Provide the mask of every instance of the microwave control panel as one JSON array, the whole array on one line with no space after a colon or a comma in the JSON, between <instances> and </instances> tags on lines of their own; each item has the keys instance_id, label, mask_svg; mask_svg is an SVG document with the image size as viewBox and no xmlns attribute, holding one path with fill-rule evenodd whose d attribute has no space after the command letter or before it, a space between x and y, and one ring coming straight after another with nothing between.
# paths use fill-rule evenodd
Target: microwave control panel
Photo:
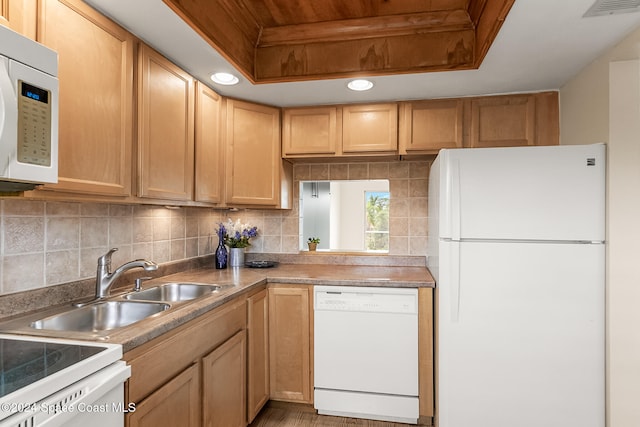
<instances>
[{"instance_id":1,"label":"microwave control panel","mask_svg":"<svg viewBox=\"0 0 640 427\"><path fill-rule=\"evenodd\" d=\"M42 166L51 166L51 117L52 113L51 98L51 92L20 80L18 96L18 141L17 158L18 162Z\"/></svg>"}]
</instances>

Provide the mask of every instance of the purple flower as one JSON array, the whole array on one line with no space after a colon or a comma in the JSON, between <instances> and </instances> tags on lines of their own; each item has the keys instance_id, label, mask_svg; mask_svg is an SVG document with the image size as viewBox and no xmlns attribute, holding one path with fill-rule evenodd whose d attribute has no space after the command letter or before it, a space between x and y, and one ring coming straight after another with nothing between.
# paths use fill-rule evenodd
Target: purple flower
<instances>
[{"instance_id":1,"label":"purple flower","mask_svg":"<svg viewBox=\"0 0 640 427\"><path fill-rule=\"evenodd\" d=\"M219 237L223 238L226 245L232 248L244 248L251 245L250 239L257 236L257 227L246 224L242 224L239 219L234 223L230 218L226 223L226 225L220 224L217 232Z\"/></svg>"}]
</instances>

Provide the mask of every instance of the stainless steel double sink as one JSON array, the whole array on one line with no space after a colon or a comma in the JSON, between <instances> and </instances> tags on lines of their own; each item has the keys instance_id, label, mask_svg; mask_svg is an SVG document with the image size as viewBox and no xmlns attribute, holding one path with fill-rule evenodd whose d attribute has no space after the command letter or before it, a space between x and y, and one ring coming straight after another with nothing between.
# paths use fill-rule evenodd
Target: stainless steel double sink
<instances>
[{"instance_id":1,"label":"stainless steel double sink","mask_svg":"<svg viewBox=\"0 0 640 427\"><path fill-rule=\"evenodd\" d=\"M178 304L197 299L220 291L225 286L205 284L172 282L162 284L138 291L132 291L123 295L77 307L71 308L67 311L34 321L30 325L33 329L81 332L102 332L127 326L147 318L158 315L167 310L174 304Z\"/></svg>"}]
</instances>

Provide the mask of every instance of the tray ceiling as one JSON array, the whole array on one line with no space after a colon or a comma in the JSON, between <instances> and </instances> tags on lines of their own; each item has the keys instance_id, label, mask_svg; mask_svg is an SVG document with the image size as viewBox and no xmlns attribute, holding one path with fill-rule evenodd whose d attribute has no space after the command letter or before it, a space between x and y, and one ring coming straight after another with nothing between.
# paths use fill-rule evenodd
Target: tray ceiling
<instances>
[{"instance_id":1,"label":"tray ceiling","mask_svg":"<svg viewBox=\"0 0 640 427\"><path fill-rule=\"evenodd\" d=\"M287 0L163 0L167 5L253 83L269 83L338 78L367 75L381 75L474 69L479 67L515 0L333 0L311 1Z\"/></svg>"}]
</instances>

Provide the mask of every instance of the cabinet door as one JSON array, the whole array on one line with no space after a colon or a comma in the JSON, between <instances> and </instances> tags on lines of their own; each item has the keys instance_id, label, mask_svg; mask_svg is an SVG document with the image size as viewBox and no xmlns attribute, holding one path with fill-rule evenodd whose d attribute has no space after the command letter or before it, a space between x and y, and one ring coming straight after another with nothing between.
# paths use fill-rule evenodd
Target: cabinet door
<instances>
[{"instance_id":1,"label":"cabinet door","mask_svg":"<svg viewBox=\"0 0 640 427\"><path fill-rule=\"evenodd\" d=\"M536 93L535 96L536 101L536 145L558 145L560 136L559 111L559 93L556 91Z\"/></svg>"},{"instance_id":2,"label":"cabinet door","mask_svg":"<svg viewBox=\"0 0 640 427\"><path fill-rule=\"evenodd\" d=\"M269 398L269 318L268 291L265 289L247 298L248 310L247 330L248 352L248 378L247 421L250 423L260 411Z\"/></svg>"},{"instance_id":3,"label":"cabinet door","mask_svg":"<svg viewBox=\"0 0 640 427\"><path fill-rule=\"evenodd\" d=\"M295 402L312 403L313 399L312 393L311 364L312 346L311 333L312 317L310 287L294 287L276 286L269 288L269 331L270 353L270 394L272 399Z\"/></svg>"},{"instance_id":4,"label":"cabinet door","mask_svg":"<svg viewBox=\"0 0 640 427\"><path fill-rule=\"evenodd\" d=\"M246 397L245 393L246 341L246 331L242 330L202 359L203 366L202 385L203 425L207 427L246 427Z\"/></svg>"},{"instance_id":5,"label":"cabinet door","mask_svg":"<svg viewBox=\"0 0 640 427\"><path fill-rule=\"evenodd\" d=\"M39 21L40 32L39 41L59 53L59 183L44 187L57 190L114 196L127 196L131 194L131 184L133 125L133 36L79 0L45 0L40 3L42 8Z\"/></svg>"},{"instance_id":6,"label":"cabinet door","mask_svg":"<svg viewBox=\"0 0 640 427\"><path fill-rule=\"evenodd\" d=\"M275 206L279 203L281 158L280 153L280 122L279 109L241 101L229 99L227 103L226 132L226 200L228 204Z\"/></svg>"},{"instance_id":7,"label":"cabinet door","mask_svg":"<svg viewBox=\"0 0 640 427\"><path fill-rule=\"evenodd\" d=\"M471 120L470 129L470 147L495 147L535 145L535 132L536 124L535 120L536 110L535 97L530 95L510 95L506 96L497 96L472 99L470 103Z\"/></svg>"},{"instance_id":8,"label":"cabinet door","mask_svg":"<svg viewBox=\"0 0 640 427\"><path fill-rule=\"evenodd\" d=\"M218 203L222 202L222 186L224 175L224 163L221 127L222 109L223 98L201 82L196 82L195 163L195 201Z\"/></svg>"},{"instance_id":9,"label":"cabinet door","mask_svg":"<svg viewBox=\"0 0 640 427\"><path fill-rule=\"evenodd\" d=\"M139 54L138 121L138 134L139 196L144 197L175 200L192 200L194 169L194 82L191 76L149 47L141 43Z\"/></svg>"},{"instance_id":10,"label":"cabinet door","mask_svg":"<svg viewBox=\"0 0 640 427\"><path fill-rule=\"evenodd\" d=\"M363 105L351 105L343 107L343 154L368 152L371 153L392 153L398 150L397 125L398 121L397 106L394 102L389 104Z\"/></svg>"},{"instance_id":11,"label":"cabinet door","mask_svg":"<svg viewBox=\"0 0 640 427\"><path fill-rule=\"evenodd\" d=\"M189 427L200 426L199 365L194 364L148 397L136 405L136 410L127 414L127 426L132 427L182 426Z\"/></svg>"},{"instance_id":12,"label":"cabinet door","mask_svg":"<svg viewBox=\"0 0 640 427\"><path fill-rule=\"evenodd\" d=\"M443 148L459 148L463 146L463 100L458 99L450 100L434 100L403 103L400 107L399 138L399 154L432 154Z\"/></svg>"},{"instance_id":13,"label":"cabinet door","mask_svg":"<svg viewBox=\"0 0 640 427\"><path fill-rule=\"evenodd\" d=\"M341 142L339 136L338 107L319 107L317 108L292 108L283 110L283 157L301 155L335 155Z\"/></svg>"},{"instance_id":14,"label":"cabinet door","mask_svg":"<svg viewBox=\"0 0 640 427\"><path fill-rule=\"evenodd\" d=\"M222 344L238 332L245 329L247 316L246 309L246 301L241 297L219 307L214 310L144 344L124 354L124 359L131 367L131 376L128 381L128 391L129 399L133 402L138 402L166 383L187 367L194 361Z\"/></svg>"},{"instance_id":15,"label":"cabinet door","mask_svg":"<svg viewBox=\"0 0 640 427\"><path fill-rule=\"evenodd\" d=\"M419 376L419 413L421 417L433 417L435 405L434 400L434 342L433 305L433 289L429 288L419 288L418 293L418 305L419 309L418 316L419 325L418 334L418 350L419 364L418 368Z\"/></svg>"},{"instance_id":16,"label":"cabinet door","mask_svg":"<svg viewBox=\"0 0 640 427\"><path fill-rule=\"evenodd\" d=\"M37 3L32 0L0 0L0 25L5 26L34 40L36 37L36 25Z\"/></svg>"}]
</instances>

